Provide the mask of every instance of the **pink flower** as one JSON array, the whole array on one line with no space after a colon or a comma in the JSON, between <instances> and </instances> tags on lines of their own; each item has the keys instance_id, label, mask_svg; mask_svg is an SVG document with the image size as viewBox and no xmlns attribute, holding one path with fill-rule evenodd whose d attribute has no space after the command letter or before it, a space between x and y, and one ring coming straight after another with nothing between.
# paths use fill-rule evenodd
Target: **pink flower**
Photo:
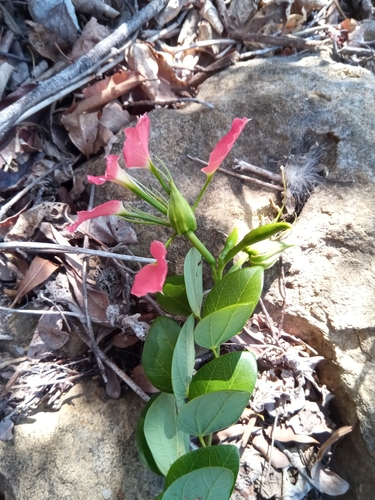
<instances>
[{"instance_id":1,"label":"pink flower","mask_svg":"<svg viewBox=\"0 0 375 500\"><path fill-rule=\"evenodd\" d=\"M73 224L66 227L67 230L74 233L79 225L83 222L87 220L101 216L118 215L125 214L127 213L121 201L113 200L96 207L94 209L86 211L78 211L78 217L77 221Z\"/></svg>"},{"instance_id":2,"label":"pink flower","mask_svg":"<svg viewBox=\"0 0 375 500\"><path fill-rule=\"evenodd\" d=\"M163 287L167 274L167 263L165 258L167 253L165 246L160 241L152 241L150 248L150 254L158 261L154 264L148 264L139 271L135 277L134 283L131 292L134 295L140 297L149 293L162 292Z\"/></svg>"},{"instance_id":3,"label":"pink flower","mask_svg":"<svg viewBox=\"0 0 375 500\"><path fill-rule=\"evenodd\" d=\"M145 114L139 118L135 128L126 128L124 131L126 138L123 149L123 154L127 168L142 168L151 169L151 164L148 146L150 131L150 121L148 116Z\"/></svg>"},{"instance_id":4,"label":"pink flower","mask_svg":"<svg viewBox=\"0 0 375 500\"><path fill-rule=\"evenodd\" d=\"M118 162L119 156L113 155L109 155L106 159L106 171L104 175L98 176L94 176L88 175L87 178L89 182L97 185L101 185L107 181L111 181L122 186L132 190L134 188L135 184L132 178L120 167Z\"/></svg>"},{"instance_id":5,"label":"pink flower","mask_svg":"<svg viewBox=\"0 0 375 500\"><path fill-rule=\"evenodd\" d=\"M234 144L237 139L241 133L249 119L245 118L241 119L236 117L233 121L231 129L228 134L223 137L218 143L210 155L208 165L200 170L204 171L209 177L214 174L227 155L228 155Z\"/></svg>"}]
</instances>

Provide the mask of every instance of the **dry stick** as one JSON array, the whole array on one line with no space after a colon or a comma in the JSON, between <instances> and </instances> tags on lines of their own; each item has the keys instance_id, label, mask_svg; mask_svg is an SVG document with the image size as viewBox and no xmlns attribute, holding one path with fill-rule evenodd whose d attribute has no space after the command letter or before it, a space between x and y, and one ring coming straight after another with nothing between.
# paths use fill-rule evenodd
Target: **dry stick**
<instances>
[{"instance_id":1,"label":"dry stick","mask_svg":"<svg viewBox=\"0 0 375 500\"><path fill-rule=\"evenodd\" d=\"M41 251L49 253L70 253L91 255L100 257L116 259L132 262L138 262L146 264L151 263L156 263L156 259L125 255L97 250L55 244L34 242L19 242L4 242L0 243L0 252L4 252L8 250L14 250L21 249L36 253Z\"/></svg>"},{"instance_id":2,"label":"dry stick","mask_svg":"<svg viewBox=\"0 0 375 500\"><path fill-rule=\"evenodd\" d=\"M99 355L99 348L93 331L91 319L89 312L88 305L87 278L87 258L84 258L82 265L82 294L83 298L84 312L86 319L86 329L89 335L92 350L96 359L97 363L103 379L106 384L108 380L106 373L103 363ZM90 196L88 208L89 210L92 208L94 199L95 187L93 184L90 191ZM84 235L84 246L86 249L89 243L89 239L88 235Z\"/></svg>"},{"instance_id":3,"label":"dry stick","mask_svg":"<svg viewBox=\"0 0 375 500\"><path fill-rule=\"evenodd\" d=\"M256 33L248 33L232 32L231 35L234 38L246 42L253 42L262 43L268 45L273 45L278 46L287 47L291 46L297 49L303 50L306 49L311 49L315 50L321 43L317 41L311 41L296 37L264 35Z\"/></svg>"},{"instance_id":4,"label":"dry stick","mask_svg":"<svg viewBox=\"0 0 375 500\"><path fill-rule=\"evenodd\" d=\"M209 47L213 45L219 45L223 44L228 45L236 45L238 44L238 40L226 39L213 39L211 40L199 41L193 44L175 48L173 50L175 54L179 52L199 48Z\"/></svg>"},{"instance_id":5,"label":"dry stick","mask_svg":"<svg viewBox=\"0 0 375 500\"><path fill-rule=\"evenodd\" d=\"M219 167L218 170L226 174L240 179L249 182L271 189L272 189L279 191L283 191L283 187L264 182L260 180L247 176L235 173L225 169Z\"/></svg>"},{"instance_id":6,"label":"dry stick","mask_svg":"<svg viewBox=\"0 0 375 500\"><path fill-rule=\"evenodd\" d=\"M80 58L70 66L48 80L41 83L29 93L2 111L0 122L0 138L1 140L16 122L19 117L28 109L55 94L56 91L70 84L73 78L76 78L91 68L99 61L107 57L113 47L119 47L124 44L130 35L161 11L167 3L167 0L152 0L149 4L136 14L128 22L124 23L110 35L99 43L91 50Z\"/></svg>"},{"instance_id":7,"label":"dry stick","mask_svg":"<svg viewBox=\"0 0 375 500\"><path fill-rule=\"evenodd\" d=\"M176 104L181 103L189 103L191 102L200 104L208 107L212 109L215 107L212 103L204 101L194 98L176 98L169 100L165 101L159 100L144 100L132 102L128 101L124 103L123 108L133 107L140 105L157 105L164 106Z\"/></svg>"},{"instance_id":8,"label":"dry stick","mask_svg":"<svg viewBox=\"0 0 375 500\"><path fill-rule=\"evenodd\" d=\"M42 174L32 182L19 192L8 202L1 207L0 212L0 221L2 220L9 209L18 201L24 197L27 192L31 190L34 186L40 183L40 180L46 177L58 168L63 165L63 161L55 164L52 168Z\"/></svg>"},{"instance_id":9,"label":"dry stick","mask_svg":"<svg viewBox=\"0 0 375 500\"><path fill-rule=\"evenodd\" d=\"M239 179L244 180L248 182L252 182L261 186L281 191L283 190L283 187L267 183L250 177L234 173L225 169L219 167L218 170L228 175L239 178ZM191 155L187 155L188 158L194 161L196 161L207 166L209 164L208 163L196 157L192 157ZM268 175L269 174L271 173L258 167L254 167L259 169L264 173L260 174L266 176L265 171Z\"/></svg>"},{"instance_id":10,"label":"dry stick","mask_svg":"<svg viewBox=\"0 0 375 500\"><path fill-rule=\"evenodd\" d=\"M256 174L282 184L282 176L269 171L251 164L245 161L234 159L235 164L233 169L241 172L245 171L249 171Z\"/></svg>"},{"instance_id":11,"label":"dry stick","mask_svg":"<svg viewBox=\"0 0 375 500\"><path fill-rule=\"evenodd\" d=\"M76 317L84 321L86 317L82 314L68 311L51 311L43 309L38 310L22 309L15 309L7 307L1 306L0 307L0 311L11 313L31 314L38 315L42 315L46 314L51 315L60 315Z\"/></svg>"}]
</instances>

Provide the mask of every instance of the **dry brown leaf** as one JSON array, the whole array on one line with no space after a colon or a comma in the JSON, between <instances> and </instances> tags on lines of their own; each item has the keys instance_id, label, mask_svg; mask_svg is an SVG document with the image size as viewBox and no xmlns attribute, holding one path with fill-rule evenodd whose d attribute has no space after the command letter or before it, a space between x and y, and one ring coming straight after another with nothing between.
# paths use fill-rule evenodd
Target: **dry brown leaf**
<instances>
[{"instance_id":1,"label":"dry brown leaf","mask_svg":"<svg viewBox=\"0 0 375 500\"><path fill-rule=\"evenodd\" d=\"M74 9L72 5L64 2L41 2L38 0L29 0L28 5L29 11L34 22L36 22L48 27L52 31L57 34L71 47L77 39L78 36L77 31L79 28L78 21Z\"/></svg>"},{"instance_id":2,"label":"dry brown leaf","mask_svg":"<svg viewBox=\"0 0 375 500\"><path fill-rule=\"evenodd\" d=\"M217 432L217 436L221 442L232 439L241 437L244 433L246 429L246 426L242 424L235 424L230 427L221 431Z\"/></svg>"},{"instance_id":3,"label":"dry brown leaf","mask_svg":"<svg viewBox=\"0 0 375 500\"><path fill-rule=\"evenodd\" d=\"M24 22L33 28L29 33L29 40L31 44L38 53L44 57L55 62L64 58L62 53L66 53L70 49L69 43L66 42L57 34L44 25L30 21L26 21Z\"/></svg>"},{"instance_id":4,"label":"dry brown leaf","mask_svg":"<svg viewBox=\"0 0 375 500\"><path fill-rule=\"evenodd\" d=\"M274 0L266 5L256 13L246 27L246 32L252 33L271 34L284 27L289 15L290 5L290 1L284 1Z\"/></svg>"},{"instance_id":5,"label":"dry brown leaf","mask_svg":"<svg viewBox=\"0 0 375 500\"><path fill-rule=\"evenodd\" d=\"M130 115L128 111L122 108L122 107L118 101L112 101L104 106L99 119L100 124L104 126L114 134L116 134L125 127L129 126L130 122Z\"/></svg>"},{"instance_id":6,"label":"dry brown leaf","mask_svg":"<svg viewBox=\"0 0 375 500\"><path fill-rule=\"evenodd\" d=\"M107 366L106 369L107 380L106 387L106 392L109 397L113 399L117 399L120 397L121 393L121 388L119 379L117 375L111 368Z\"/></svg>"},{"instance_id":7,"label":"dry brown leaf","mask_svg":"<svg viewBox=\"0 0 375 500\"><path fill-rule=\"evenodd\" d=\"M319 441L307 435L295 434L291 428L285 427L285 425L281 425L280 427L276 427L274 430L272 426L269 426L265 432L268 438L273 437L274 440L281 442L296 442L302 444L319 444Z\"/></svg>"},{"instance_id":8,"label":"dry brown leaf","mask_svg":"<svg viewBox=\"0 0 375 500\"><path fill-rule=\"evenodd\" d=\"M64 346L69 339L69 333L63 330L64 326L65 326L62 315L54 315L46 313L47 314L42 315L38 322L36 329L41 339L49 350L54 350L59 349ZM53 307L50 311L58 311L57 307Z\"/></svg>"},{"instance_id":9,"label":"dry brown leaf","mask_svg":"<svg viewBox=\"0 0 375 500\"><path fill-rule=\"evenodd\" d=\"M345 494L349 488L349 483L347 482L335 473L329 469L325 468L321 462L316 462L311 469L310 473L312 481L319 492L324 493L331 496L336 496Z\"/></svg>"},{"instance_id":10,"label":"dry brown leaf","mask_svg":"<svg viewBox=\"0 0 375 500\"><path fill-rule=\"evenodd\" d=\"M200 9L200 13L205 20L208 21L218 34L220 34L223 32L224 28L220 20L217 9L216 8L211 1L212 0L205 0L204 4L201 10Z\"/></svg>"},{"instance_id":11,"label":"dry brown leaf","mask_svg":"<svg viewBox=\"0 0 375 500\"><path fill-rule=\"evenodd\" d=\"M127 335L124 333L119 333L114 336L112 341L114 346L115 346L119 348L126 348L131 346L139 342L139 338L134 335Z\"/></svg>"},{"instance_id":12,"label":"dry brown leaf","mask_svg":"<svg viewBox=\"0 0 375 500\"><path fill-rule=\"evenodd\" d=\"M1 62L0 60L0 100L2 96L5 88L14 69L12 65L7 62Z\"/></svg>"},{"instance_id":13,"label":"dry brown leaf","mask_svg":"<svg viewBox=\"0 0 375 500\"><path fill-rule=\"evenodd\" d=\"M88 300L88 311L92 321L105 326L111 326L106 315L106 310L110 304L108 297L104 292L98 291L88 286L87 288ZM67 273L68 279L73 289L76 300L82 310L84 310L84 303L82 293L82 282L75 273L67 269Z\"/></svg>"},{"instance_id":14,"label":"dry brown leaf","mask_svg":"<svg viewBox=\"0 0 375 500\"><path fill-rule=\"evenodd\" d=\"M5 241L26 241L31 237L43 219L50 221L55 221L58 219L64 219L66 210L68 209L68 205L62 203L50 202L45 202L35 206L21 214L19 216L16 223L5 237Z\"/></svg>"},{"instance_id":15,"label":"dry brown leaf","mask_svg":"<svg viewBox=\"0 0 375 500\"><path fill-rule=\"evenodd\" d=\"M182 8L187 2L186 0L169 0L167 6L156 16L156 20L158 24L162 27L163 26L173 19L178 15Z\"/></svg>"},{"instance_id":16,"label":"dry brown leaf","mask_svg":"<svg viewBox=\"0 0 375 500\"><path fill-rule=\"evenodd\" d=\"M159 66L153 55L153 50L149 45L141 42L137 42L132 45L127 58L130 65L134 71L142 75L146 80L140 85L149 99L162 101L175 98L175 94L171 91L169 83L159 79Z\"/></svg>"},{"instance_id":17,"label":"dry brown leaf","mask_svg":"<svg viewBox=\"0 0 375 500\"><path fill-rule=\"evenodd\" d=\"M69 57L75 61L88 52L93 48L102 40L107 37L110 33L108 28L98 23L97 19L93 16L85 26L83 30L81 35L75 43Z\"/></svg>"},{"instance_id":18,"label":"dry brown leaf","mask_svg":"<svg viewBox=\"0 0 375 500\"><path fill-rule=\"evenodd\" d=\"M132 373L133 379L137 386L141 388L144 392L152 394L153 393L157 393L161 391L154 387L148 379L145 373L142 365L139 365L134 368Z\"/></svg>"},{"instance_id":19,"label":"dry brown leaf","mask_svg":"<svg viewBox=\"0 0 375 500\"><path fill-rule=\"evenodd\" d=\"M73 113L71 114L62 116L61 120L67 130L68 130L70 139L75 145L87 158L98 151L95 146L98 133L99 125L98 113L89 113L83 114Z\"/></svg>"},{"instance_id":20,"label":"dry brown leaf","mask_svg":"<svg viewBox=\"0 0 375 500\"><path fill-rule=\"evenodd\" d=\"M198 28L199 16L198 12L194 9L190 9L190 10L185 19L181 28L177 41L178 45L188 45L192 43L196 38L196 33Z\"/></svg>"},{"instance_id":21,"label":"dry brown leaf","mask_svg":"<svg viewBox=\"0 0 375 500\"><path fill-rule=\"evenodd\" d=\"M235 30L240 30L244 29L248 21L256 14L258 2L253 0L232 0L229 7L228 11L228 15L229 27Z\"/></svg>"},{"instance_id":22,"label":"dry brown leaf","mask_svg":"<svg viewBox=\"0 0 375 500\"><path fill-rule=\"evenodd\" d=\"M253 446L268 460L270 460L271 465L276 468L283 468L289 466L289 460L286 455L276 448L271 446L264 437L262 433L253 437L252 442Z\"/></svg>"},{"instance_id":23,"label":"dry brown leaf","mask_svg":"<svg viewBox=\"0 0 375 500\"><path fill-rule=\"evenodd\" d=\"M22 209L16 214L2 221L0 221L0 234L1 236L5 235L9 232L9 228L10 228L15 225L19 217L22 213L26 211L31 203L31 198L26 204L23 209Z\"/></svg>"},{"instance_id":24,"label":"dry brown leaf","mask_svg":"<svg viewBox=\"0 0 375 500\"><path fill-rule=\"evenodd\" d=\"M327 449L340 439L342 437L349 433L353 430L352 426L344 426L340 428L335 430L328 440L324 442L319 450L317 458L320 462L321 461Z\"/></svg>"},{"instance_id":25,"label":"dry brown leaf","mask_svg":"<svg viewBox=\"0 0 375 500\"><path fill-rule=\"evenodd\" d=\"M31 263L29 268L17 289L18 293L16 297L12 303L10 307L14 307L21 298L36 287L41 284L45 281L55 272L59 265L55 264L48 260L42 258L38 256L36 256Z\"/></svg>"}]
</instances>

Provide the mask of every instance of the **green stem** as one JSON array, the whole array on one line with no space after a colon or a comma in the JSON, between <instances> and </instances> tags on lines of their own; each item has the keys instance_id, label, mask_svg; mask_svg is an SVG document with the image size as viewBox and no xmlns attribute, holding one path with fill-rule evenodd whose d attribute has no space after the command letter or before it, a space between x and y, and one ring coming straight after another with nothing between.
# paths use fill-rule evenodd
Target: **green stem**
<instances>
[{"instance_id":1,"label":"green stem","mask_svg":"<svg viewBox=\"0 0 375 500\"><path fill-rule=\"evenodd\" d=\"M206 444L203 437L202 436L198 436L200 442L202 446L202 447L206 447Z\"/></svg>"},{"instance_id":2,"label":"green stem","mask_svg":"<svg viewBox=\"0 0 375 500\"><path fill-rule=\"evenodd\" d=\"M212 437L213 437L212 433L210 434L209 434L205 436L204 437L204 441L206 445L207 446L211 446L212 444Z\"/></svg>"},{"instance_id":3,"label":"green stem","mask_svg":"<svg viewBox=\"0 0 375 500\"><path fill-rule=\"evenodd\" d=\"M163 178L159 170L154 165L152 162L150 162L151 172L154 175L161 185L166 193L169 195L170 194L170 190Z\"/></svg>"},{"instance_id":4,"label":"green stem","mask_svg":"<svg viewBox=\"0 0 375 500\"><path fill-rule=\"evenodd\" d=\"M212 174L208 176L205 183L196 200L192 208L194 212L197 207L202 197L210 182L213 176Z\"/></svg>"},{"instance_id":5,"label":"green stem","mask_svg":"<svg viewBox=\"0 0 375 500\"><path fill-rule=\"evenodd\" d=\"M213 276L215 283L218 282L218 279L216 267L216 261L213 256L205 246L198 238L193 231L189 231L184 234L189 240L192 244L200 253L205 259L211 267Z\"/></svg>"}]
</instances>

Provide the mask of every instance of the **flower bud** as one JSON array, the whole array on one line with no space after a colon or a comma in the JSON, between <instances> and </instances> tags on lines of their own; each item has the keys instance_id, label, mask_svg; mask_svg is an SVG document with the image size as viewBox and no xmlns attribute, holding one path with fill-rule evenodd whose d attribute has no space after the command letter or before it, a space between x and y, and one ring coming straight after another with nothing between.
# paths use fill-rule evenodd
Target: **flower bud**
<instances>
[{"instance_id":1,"label":"flower bud","mask_svg":"<svg viewBox=\"0 0 375 500\"><path fill-rule=\"evenodd\" d=\"M195 231L197 227L196 219L193 210L177 188L172 180L170 183L170 199L168 209L168 216L171 226L178 235L182 235L190 231Z\"/></svg>"},{"instance_id":2,"label":"flower bud","mask_svg":"<svg viewBox=\"0 0 375 500\"><path fill-rule=\"evenodd\" d=\"M287 244L283 242L275 241L269 241L265 242L262 242L262 244L257 244L252 246L245 249L249 256L249 262L251 266L260 266L266 269L270 268L278 259L281 254L284 250L295 245L292 244ZM257 251L259 247L260 251Z\"/></svg>"}]
</instances>

